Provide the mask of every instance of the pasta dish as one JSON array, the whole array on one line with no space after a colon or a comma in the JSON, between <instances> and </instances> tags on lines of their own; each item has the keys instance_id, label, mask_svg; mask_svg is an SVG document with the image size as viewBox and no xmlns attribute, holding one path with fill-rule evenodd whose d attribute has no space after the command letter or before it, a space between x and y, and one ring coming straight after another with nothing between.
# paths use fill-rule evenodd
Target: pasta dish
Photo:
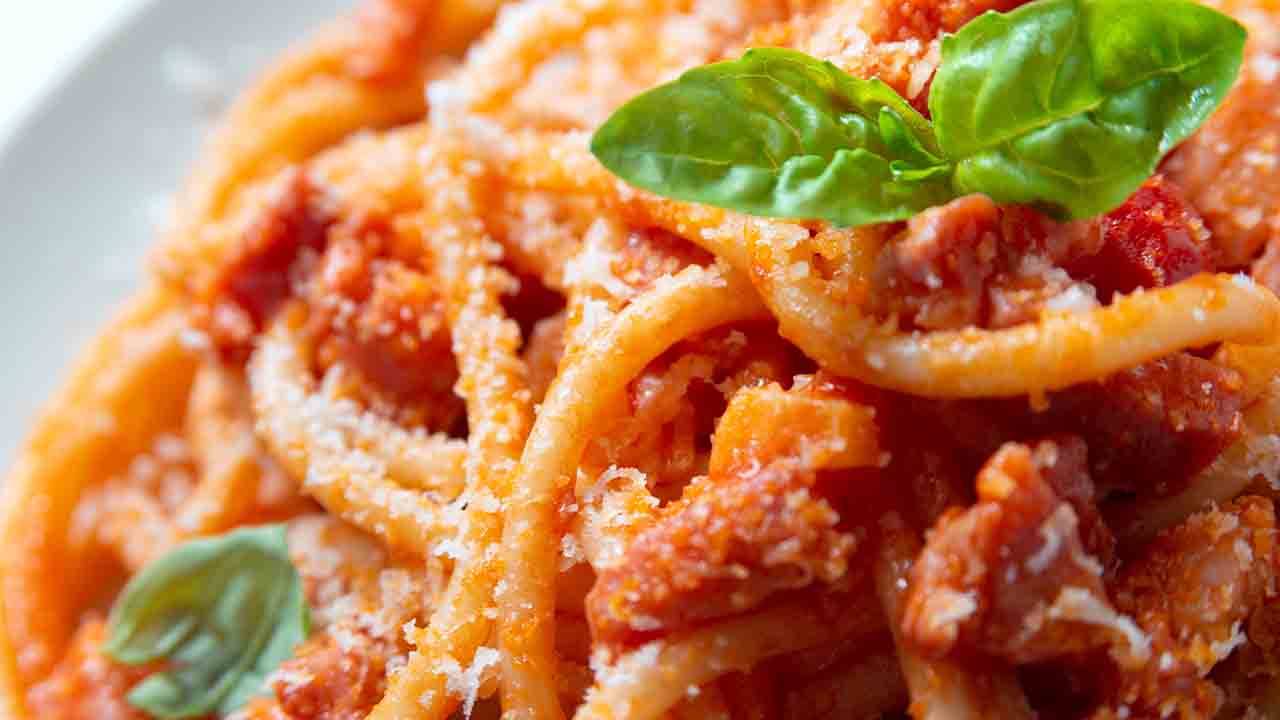
<instances>
[{"instance_id":1,"label":"pasta dish","mask_svg":"<svg viewBox=\"0 0 1280 720\"><path fill-rule=\"evenodd\" d=\"M38 420L6 480L0 564L0 715L15 718L322 720L672 720L1280 717L1280 183L1280 3L1263 0L518 0L368 0L279 59L229 110L192 173L152 258L149 280L90 347Z\"/></svg>"}]
</instances>

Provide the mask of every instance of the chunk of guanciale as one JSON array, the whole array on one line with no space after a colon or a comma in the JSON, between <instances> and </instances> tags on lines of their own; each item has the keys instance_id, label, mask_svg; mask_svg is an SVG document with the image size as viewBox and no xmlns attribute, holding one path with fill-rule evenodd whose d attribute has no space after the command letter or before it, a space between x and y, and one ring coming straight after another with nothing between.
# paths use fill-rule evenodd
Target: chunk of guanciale
<instances>
[{"instance_id":1,"label":"chunk of guanciale","mask_svg":"<svg viewBox=\"0 0 1280 720\"><path fill-rule=\"evenodd\" d=\"M1035 445L1007 444L999 450L977 476L978 502L969 508L949 510L938 520L912 570L902 621L903 638L923 654L941 656L966 648L1019 663L1039 661L1110 645L1116 635L1133 631L1107 601L1102 560L1110 559L1115 542L1096 511L1085 461L1085 445L1076 437L1059 437Z\"/></svg>"},{"instance_id":2,"label":"chunk of guanciale","mask_svg":"<svg viewBox=\"0 0 1280 720\"><path fill-rule=\"evenodd\" d=\"M1109 699L1100 717L1119 716L1122 707L1139 717L1212 717L1221 702L1221 691L1203 676L1246 642L1245 629L1254 612L1277 597L1276 519L1271 500L1247 495L1217 509L1207 510L1160 534L1140 555L1124 566L1111 591L1117 608L1135 619L1151 646L1150 658L1144 663L1121 668L1108 692Z\"/></svg>"},{"instance_id":3,"label":"chunk of guanciale","mask_svg":"<svg viewBox=\"0 0 1280 720\"><path fill-rule=\"evenodd\" d=\"M1243 379L1237 371L1187 353L1178 353L1117 373L1099 382L1080 385L1050 396L1048 409L1031 417L1029 424L1043 432L1068 432L1080 434L1088 443L1091 474L1100 488L1121 489L1141 494L1164 495L1179 492L1196 473L1211 462L1241 434L1241 409L1245 401Z\"/></svg>"},{"instance_id":4,"label":"chunk of guanciale","mask_svg":"<svg viewBox=\"0 0 1280 720\"><path fill-rule=\"evenodd\" d=\"M297 290L307 309L306 331L316 349L314 362L320 374L338 365L365 404L408 425L424 425L432 430L449 431L466 409L453 390L458 377L449 328L446 323L444 301L433 278L425 270L391 256L378 227L336 227L318 264Z\"/></svg>"},{"instance_id":5,"label":"chunk of guanciale","mask_svg":"<svg viewBox=\"0 0 1280 720\"><path fill-rule=\"evenodd\" d=\"M811 384L788 392L776 385L745 389L736 394L716 431L709 475L690 484L679 499L664 507L653 525L638 533L618 563L603 570L586 603L595 640L613 646L626 646L697 622L750 609L779 591L842 579L858 544L856 536L839 528L840 515L818 490L818 472L871 463L878 455L870 410L836 393Z\"/></svg>"},{"instance_id":6,"label":"chunk of guanciale","mask_svg":"<svg viewBox=\"0 0 1280 720\"><path fill-rule=\"evenodd\" d=\"M915 436L910 429L935 427L935 435L945 439L951 457L960 460L967 477L1006 440L1026 442L1052 434L1076 434L1087 442L1090 475L1100 492L1122 491L1144 496L1163 496L1181 491L1194 476L1240 436L1242 429L1241 410L1246 401L1244 379L1238 371L1188 353L1177 353L1114 374L1097 382L1084 383L1047 395L1045 407L1031 408L1024 398L948 402L903 400L893 407L909 448Z\"/></svg>"},{"instance_id":7,"label":"chunk of guanciale","mask_svg":"<svg viewBox=\"0 0 1280 720\"><path fill-rule=\"evenodd\" d=\"M1117 208L1093 219L1060 224L1029 208L998 205L984 195L969 195L918 214L882 248L874 274L873 310L881 314L893 314L913 327L932 330L955 329L971 326L996 328L1036 321L1044 310L1087 308L1141 288L1163 287L1217 267L1207 227L1173 182L1158 174L1149 179Z\"/></svg>"},{"instance_id":8,"label":"chunk of guanciale","mask_svg":"<svg viewBox=\"0 0 1280 720\"><path fill-rule=\"evenodd\" d=\"M221 353L242 361L250 351L252 340L292 293L296 264L305 251L319 252L324 246L328 231L336 220L321 188L301 169L291 168L274 180L266 202L243 231L213 274L193 290L198 320Z\"/></svg>"},{"instance_id":9,"label":"chunk of guanciale","mask_svg":"<svg viewBox=\"0 0 1280 720\"><path fill-rule=\"evenodd\" d=\"M1082 224L1058 225L1030 208L997 205L985 195L970 195L917 214L881 251L874 274L873 310L880 314L892 314L914 327L932 330L955 329L971 326L1003 327L1036 320L1041 310L1055 298L1076 295L1084 302L1092 302L1092 291L1076 282L1060 265L1068 258L1096 252L1099 238Z\"/></svg>"},{"instance_id":10,"label":"chunk of guanciale","mask_svg":"<svg viewBox=\"0 0 1280 720\"><path fill-rule=\"evenodd\" d=\"M1121 206L1092 221L1101 237L1098 252L1069 261L1067 268L1072 275L1093 284L1100 300L1107 301L1117 294L1127 294L1137 289L1168 286L1199 273L1213 271L1215 253L1210 241L1210 234L1202 219L1184 199L1181 192L1172 182L1160 175L1155 175L1138 188Z\"/></svg>"},{"instance_id":11,"label":"chunk of guanciale","mask_svg":"<svg viewBox=\"0 0 1280 720\"><path fill-rule=\"evenodd\" d=\"M458 377L443 302L429 268L429 258L417 247L402 248L385 218L369 209L355 209L340 219L325 186L310 178L305 168L291 168L275 180L267 201L254 215L216 270L194 289L196 321L224 357L238 363L248 357L256 337L285 308L301 308L307 338L314 351L313 363L318 374L340 365L347 394L407 425L443 431L453 430L465 408L452 389Z\"/></svg>"}]
</instances>

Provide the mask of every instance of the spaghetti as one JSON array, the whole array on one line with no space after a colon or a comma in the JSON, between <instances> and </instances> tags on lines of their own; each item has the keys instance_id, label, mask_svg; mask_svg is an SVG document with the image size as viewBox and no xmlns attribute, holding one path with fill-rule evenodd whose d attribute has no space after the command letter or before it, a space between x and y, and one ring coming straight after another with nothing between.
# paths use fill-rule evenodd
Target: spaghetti
<instances>
[{"instance_id":1,"label":"spaghetti","mask_svg":"<svg viewBox=\"0 0 1280 720\"><path fill-rule=\"evenodd\" d=\"M946 34L1018 0L522 0L500 8L486 0L372 0L282 60L232 108L182 194L149 283L94 344L40 419L7 480L0 577L0 700L9 718L149 718L134 689L192 659L132 665L110 653L111 609L151 567L195 539L280 523L310 611L310 627L227 717L560 720L1068 717L1269 717L1280 713L1276 500L1280 486L1280 305L1274 259L1280 251L1280 7L1270 0L1214 1L1250 30L1241 75L1220 109L1119 208L1072 223L971 195L897 221L852 228L758 217L657 196L616 179L588 151L589 134L627 99L690 68L770 45L800 50L859 77L877 77L922 111Z\"/></svg>"}]
</instances>

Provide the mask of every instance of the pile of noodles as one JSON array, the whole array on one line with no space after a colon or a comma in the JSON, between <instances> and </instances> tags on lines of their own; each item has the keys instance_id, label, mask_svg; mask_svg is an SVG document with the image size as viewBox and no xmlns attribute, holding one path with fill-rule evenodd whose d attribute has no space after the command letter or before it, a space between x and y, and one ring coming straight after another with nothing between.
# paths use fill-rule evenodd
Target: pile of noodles
<instances>
[{"instance_id":1,"label":"pile of noodles","mask_svg":"<svg viewBox=\"0 0 1280 720\"><path fill-rule=\"evenodd\" d=\"M1271 0L1226 0L1222 8L1251 28L1242 78L1218 114L1160 169L1210 231L1216 273L1083 302L1046 302L1022 322L925 328L898 316L877 275L903 224L850 229L758 218L656 198L613 179L585 150L592 130L626 99L689 68L760 46L795 47L862 77L880 77L921 108L945 32L1011 0L531 0L497 8L490 0L375 0L287 55L232 107L180 198L155 260L152 280L89 350L38 423L8 480L0 579L0 675L9 717L84 717L133 712L123 697L145 670L117 666L100 654L104 613L130 575L181 541L245 525L284 521L317 626L245 716L446 720L459 712L515 719L866 718L906 711L919 718L1199 716L1280 707L1275 510L1280 454L1280 304L1268 286L1280 239L1280 7ZM1040 417L1075 389L1178 362L1211 368L1204 392L1231 425L1189 478L1142 478L1071 495L1050 477L1080 440L1026 437L985 412ZM949 589L992 557L1012 557L1040 584L992 577L968 594ZM955 438L986 431L996 442L975 462L957 460ZM1095 459L1127 429L1080 428ZM1017 611L1030 637L999 637L992 618ZM959 409L973 410L967 424L936 428ZM1158 431L1181 443L1177 418ZM961 482L937 468L963 467Z\"/></svg>"}]
</instances>

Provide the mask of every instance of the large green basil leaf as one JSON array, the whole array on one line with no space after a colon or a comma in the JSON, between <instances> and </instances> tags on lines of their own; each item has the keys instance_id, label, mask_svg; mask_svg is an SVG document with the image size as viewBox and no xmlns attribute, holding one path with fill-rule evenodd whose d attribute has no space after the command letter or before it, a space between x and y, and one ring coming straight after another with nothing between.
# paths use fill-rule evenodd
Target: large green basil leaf
<instances>
[{"instance_id":1,"label":"large green basil leaf","mask_svg":"<svg viewBox=\"0 0 1280 720\"><path fill-rule=\"evenodd\" d=\"M299 576L289 558L283 524L242 529L221 536L187 542L144 568L126 586L111 613L105 653L119 662L136 665L165 660L168 669L151 675L130 691L128 702L157 718L193 718L211 713L228 714L262 691L266 675L286 659L309 632L309 613Z\"/></svg>"},{"instance_id":2,"label":"large green basil leaf","mask_svg":"<svg viewBox=\"0 0 1280 720\"><path fill-rule=\"evenodd\" d=\"M930 123L883 82L853 78L829 63L789 49L751 49L742 58L695 68L673 81L638 96L621 108L595 133L590 150L609 170L632 184L667 197L724 207L759 216L823 219L839 225L856 225L902 219L950 199L949 168L940 158Z\"/></svg>"},{"instance_id":3,"label":"large green basil leaf","mask_svg":"<svg viewBox=\"0 0 1280 720\"><path fill-rule=\"evenodd\" d=\"M1001 202L1035 204L1063 217L1081 218L1107 211L1120 204L1154 170L1161 157L1203 123L1219 105L1239 71L1246 32L1235 20L1188 0L1038 0L1009 13L987 12L943 40L941 65L932 85L929 103L943 155L956 164L954 183L957 193L982 192Z\"/></svg>"}]
</instances>

